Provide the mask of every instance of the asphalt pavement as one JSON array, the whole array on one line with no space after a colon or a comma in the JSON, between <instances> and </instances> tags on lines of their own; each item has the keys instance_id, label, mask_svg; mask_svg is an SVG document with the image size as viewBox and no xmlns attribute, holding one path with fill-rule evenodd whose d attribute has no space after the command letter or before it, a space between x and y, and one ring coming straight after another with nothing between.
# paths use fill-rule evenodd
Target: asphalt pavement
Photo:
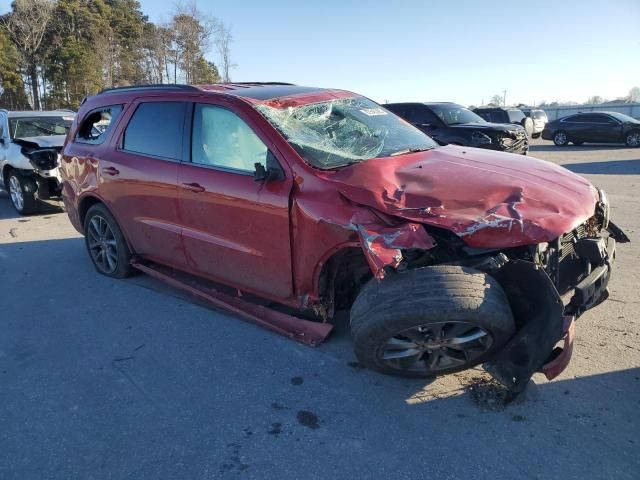
<instances>
[{"instance_id":1,"label":"asphalt pavement","mask_svg":"<svg viewBox=\"0 0 640 480\"><path fill-rule=\"evenodd\" d=\"M466 479L524 478L529 479L638 479L640 472L640 150L608 146L559 147L538 140L529 154L566 166L606 190L613 204L613 220L628 233L633 243L620 245L609 300L579 319L573 362L559 378L550 382L537 374L525 396L506 406L477 397L485 375L478 369L429 381L387 377L360 368L353 357L344 317L329 341L317 348L303 346L201 303L143 274L120 282L95 273L81 239L62 212L22 218L13 211L5 194L0 194L0 479L342 479Z\"/></svg>"}]
</instances>

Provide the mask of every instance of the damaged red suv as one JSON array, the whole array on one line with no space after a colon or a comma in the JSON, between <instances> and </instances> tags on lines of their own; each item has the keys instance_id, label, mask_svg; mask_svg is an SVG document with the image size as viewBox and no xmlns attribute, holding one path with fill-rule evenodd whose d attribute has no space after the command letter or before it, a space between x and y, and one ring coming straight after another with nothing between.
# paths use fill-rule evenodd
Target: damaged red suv
<instances>
[{"instance_id":1,"label":"damaged red suv","mask_svg":"<svg viewBox=\"0 0 640 480\"><path fill-rule=\"evenodd\" d=\"M64 199L71 222L85 237L89 255L99 273L121 279L140 269L263 325L308 343L318 343L329 333L335 310L348 308L355 353L360 363L382 373L431 377L480 365L513 390L521 390L535 371L544 371L551 379L569 363L575 318L605 299L617 243L629 240L609 219L610 206L604 193L581 177L550 163L518 155L457 146L439 146L423 133L369 99L350 92L271 83L194 86L143 86L107 90L84 101L69 133L60 163Z\"/></svg>"}]
</instances>

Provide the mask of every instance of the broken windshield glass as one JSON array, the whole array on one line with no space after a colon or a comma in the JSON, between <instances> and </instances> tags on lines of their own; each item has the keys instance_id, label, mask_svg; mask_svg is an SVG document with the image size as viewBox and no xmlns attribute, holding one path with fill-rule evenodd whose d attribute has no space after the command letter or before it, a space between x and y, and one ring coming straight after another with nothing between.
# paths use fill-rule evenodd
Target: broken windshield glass
<instances>
[{"instance_id":1,"label":"broken windshield glass","mask_svg":"<svg viewBox=\"0 0 640 480\"><path fill-rule=\"evenodd\" d=\"M270 123L276 127L305 160L315 167L328 169L360 162L371 158L391 156L395 154L435 148L437 144L422 132L375 103L363 97L350 97L299 106L283 108L277 108L267 105L257 105L257 108Z\"/></svg>"}]
</instances>

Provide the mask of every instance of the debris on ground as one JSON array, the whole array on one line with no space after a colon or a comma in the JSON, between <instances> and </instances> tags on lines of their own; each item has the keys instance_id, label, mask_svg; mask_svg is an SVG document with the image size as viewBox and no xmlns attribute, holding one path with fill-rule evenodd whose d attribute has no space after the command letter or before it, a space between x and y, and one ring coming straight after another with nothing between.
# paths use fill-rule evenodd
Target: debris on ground
<instances>
[{"instance_id":1,"label":"debris on ground","mask_svg":"<svg viewBox=\"0 0 640 480\"><path fill-rule=\"evenodd\" d=\"M479 376L471 379L471 383L466 387L472 401L483 411L491 411L496 412L503 411L505 408L514 398L513 392L492 378L485 376Z\"/></svg>"}]
</instances>

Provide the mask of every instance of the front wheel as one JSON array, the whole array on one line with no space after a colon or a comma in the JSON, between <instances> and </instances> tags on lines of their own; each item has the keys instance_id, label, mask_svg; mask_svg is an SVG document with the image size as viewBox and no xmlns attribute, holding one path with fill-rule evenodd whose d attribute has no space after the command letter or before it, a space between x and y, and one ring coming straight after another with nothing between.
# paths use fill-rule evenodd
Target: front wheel
<instances>
[{"instance_id":1,"label":"front wheel","mask_svg":"<svg viewBox=\"0 0 640 480\"><path fill-rule=\"evenodd\" d=\"M640 147L640 131L632 131L627 134L625 138L625 142L628 147L635 148Z\"/></svg>"},{"instance_id":2,"label":"front wheel","mask_svg":"<svg viewBox=\"0 0 640 480\"><path fill-rule=\"evenodd\" d=\"M556 146L563 146L567 145L569 141L566 132L562 131L559 131L555 133L553 137L553 141Z\"/></svg>"},{"instance_id":3,"label":"front wheel","mask_svg":"<svg viewBox=\"0 0 640 480\"><path fill-rule=\"evenodd\" d=\"M38 200L36 199L37 185L35 181L27 176L22 176L15 170L10 172L7 181L8 191L12 205L17 212L22 215L28 215L37 211L38 207Z\"/></svg>"},{"instance_id":4,"label":"front wheel","mask_svg":"<svg viewBox=\"0 0 640 480\"><path fill-rule=\"evenodd\" d=\"M115 219L106 207L101 204L95 204L88 210L84 224L85 242L90 257L97 271L104 275L116 278L124 278L132 275L131 260L132 256L121 230Z\"/></svg>"},{"instance_id":5,"label":"front wheel","mask_svg":"<svg viewBox=\"0 0 640 480\"><path fill-rule=\"evenodd\" d=\"M513 335L515 328L513 317L506 295L496 280L487 274L471 268L446 266L435 266L417 269L387 277L381 281L373 279L364 287L351 308L351 328L355 354L361 364L380 373L417 377L430 377L465 370L481 363L500 347Z\"/></svg>"}]
</instances>

